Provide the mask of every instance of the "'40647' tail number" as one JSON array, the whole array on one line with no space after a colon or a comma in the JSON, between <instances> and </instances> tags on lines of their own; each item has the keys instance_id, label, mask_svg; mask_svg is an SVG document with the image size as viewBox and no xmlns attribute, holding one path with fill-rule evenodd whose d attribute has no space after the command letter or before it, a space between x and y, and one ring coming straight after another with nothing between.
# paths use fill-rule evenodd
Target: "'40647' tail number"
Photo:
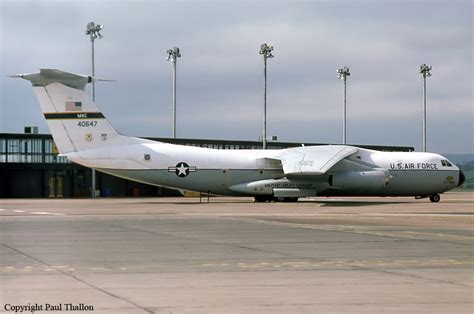
<instances>
[{"instance_id":1,"label":"'40647' tail number","mask_svg":"<svg viewBox=\"0 0 474 314\"><path fill-rule=\"evenodd\" d=\"M79 121L77 125L80 127L95 127L97 125L97 121Z\"/></svg>"}]
</instances>

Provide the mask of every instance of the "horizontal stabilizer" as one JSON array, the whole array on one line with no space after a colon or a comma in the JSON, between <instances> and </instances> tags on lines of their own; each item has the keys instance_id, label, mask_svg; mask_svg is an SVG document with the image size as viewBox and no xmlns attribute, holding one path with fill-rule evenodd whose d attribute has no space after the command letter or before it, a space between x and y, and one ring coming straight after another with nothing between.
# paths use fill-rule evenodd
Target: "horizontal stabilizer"
<instances>
[{"instance_id":1,"label":"horizontal stabilizer","mask_svg":"<svg viewBox=\"0 0 474 314\"><path fill-rule=\"evenodd\" d=\"M115 82L114 80L98 79L94 77L76 74L56 69L41 69L39 73L21 74L14 75L9 77L15 77L22 78L31 82L33 86L46 86L53 83L60 83L78 90L84 90L87 83L102 81Z\"/></svg>"},{"instance_id":2,"label":"horizontal stabilizer","mask_svg":"<svg viewBox=\"0 0 474 314\"><path fill-rule=\"evenodd\" d=\"M46 86L53 83L61 83L65 85L76 89L83 90L85 89L86 84L92 82L92 77L75 74L55 69L41 69L39 73L23 74L19 74L14 77L22 78L31 82L33 86Z\"/></svg>"}]
</instances>

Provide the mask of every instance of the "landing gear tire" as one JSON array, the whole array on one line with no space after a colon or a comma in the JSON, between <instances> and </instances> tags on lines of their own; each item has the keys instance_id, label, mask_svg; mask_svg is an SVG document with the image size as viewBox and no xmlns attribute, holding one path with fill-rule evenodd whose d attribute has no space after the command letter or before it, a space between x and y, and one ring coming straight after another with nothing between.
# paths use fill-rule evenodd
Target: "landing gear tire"
<instances>
[{"instance_id":1,"label":"landing gear tire","mask_svg":"<svg viewBox=\"0 0 474 314\"><path fill-rule=\"evenodd\" d=\"M440 195L436 194L435 195L431 195L429 198L431 202L435 202L436 203L440 201Z\"/></svg>"},{"instance_id":2,"label":"landing gear tire","mask_svg":"<svg viewBox=\"0 0 474 314\"><path fill-rule=\"evenodd\" d=\"M298 197L274 197L274 200L277 202L296 202L298 201Z\"/></svg>"},{"instance_id":3,"label":"landing gear tire","mask_svg":"<svg viewBox=\"0 0 474 314\"><path fill-rule=\"evenodd\" d=\"M273 200L271 196L263 195L258 195L254 196L255 203L256 202L265 202Z\"/></svg>"}]
</instances>

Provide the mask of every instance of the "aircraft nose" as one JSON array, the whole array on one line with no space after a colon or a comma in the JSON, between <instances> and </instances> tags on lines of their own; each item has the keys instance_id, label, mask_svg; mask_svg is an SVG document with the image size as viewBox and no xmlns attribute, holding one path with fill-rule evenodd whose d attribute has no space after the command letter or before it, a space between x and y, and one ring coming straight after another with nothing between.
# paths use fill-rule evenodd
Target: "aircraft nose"
<instances>
[{"instance_id":1,"label":"aircraft nose","mask_svg":"<svg viewBox=\"0 0 474 314\"><path fill-rule=\"evenodd\" d=\"M465 177L464 173L460 170L459 172L459 176L458 187L462 185L465 181Z\"/></svg>"}]
</instances>

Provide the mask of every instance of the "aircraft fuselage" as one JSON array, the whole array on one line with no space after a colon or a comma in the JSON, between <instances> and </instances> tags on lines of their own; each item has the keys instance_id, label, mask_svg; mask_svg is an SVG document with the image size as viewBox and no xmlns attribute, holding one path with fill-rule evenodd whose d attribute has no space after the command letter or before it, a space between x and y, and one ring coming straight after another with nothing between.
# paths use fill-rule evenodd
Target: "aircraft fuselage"
<instances>
[{"instance_id":1,"label":"aircraft fuselage","mask_svg":"<svg viewBox=\"0 0 474 314\"><path fill-rule=\"evenodd\" d=\"M71 160L78 163L112 175L153 185L224 195L276 195L281 192L297 196L333 195L346 196L428 196L444 192L454 188L460 183L460 171L454 164L447 165L445 158L438 154L411 152L381 152L359 148L357 154L341 161L326 174L318 176L285 176L280 163L271 162L271 158L279 155L285 150L221 150L151 142L149 143L128 145L126 150L120 146L82 151L67 155Z\"/></svg>"}]
</instances>

